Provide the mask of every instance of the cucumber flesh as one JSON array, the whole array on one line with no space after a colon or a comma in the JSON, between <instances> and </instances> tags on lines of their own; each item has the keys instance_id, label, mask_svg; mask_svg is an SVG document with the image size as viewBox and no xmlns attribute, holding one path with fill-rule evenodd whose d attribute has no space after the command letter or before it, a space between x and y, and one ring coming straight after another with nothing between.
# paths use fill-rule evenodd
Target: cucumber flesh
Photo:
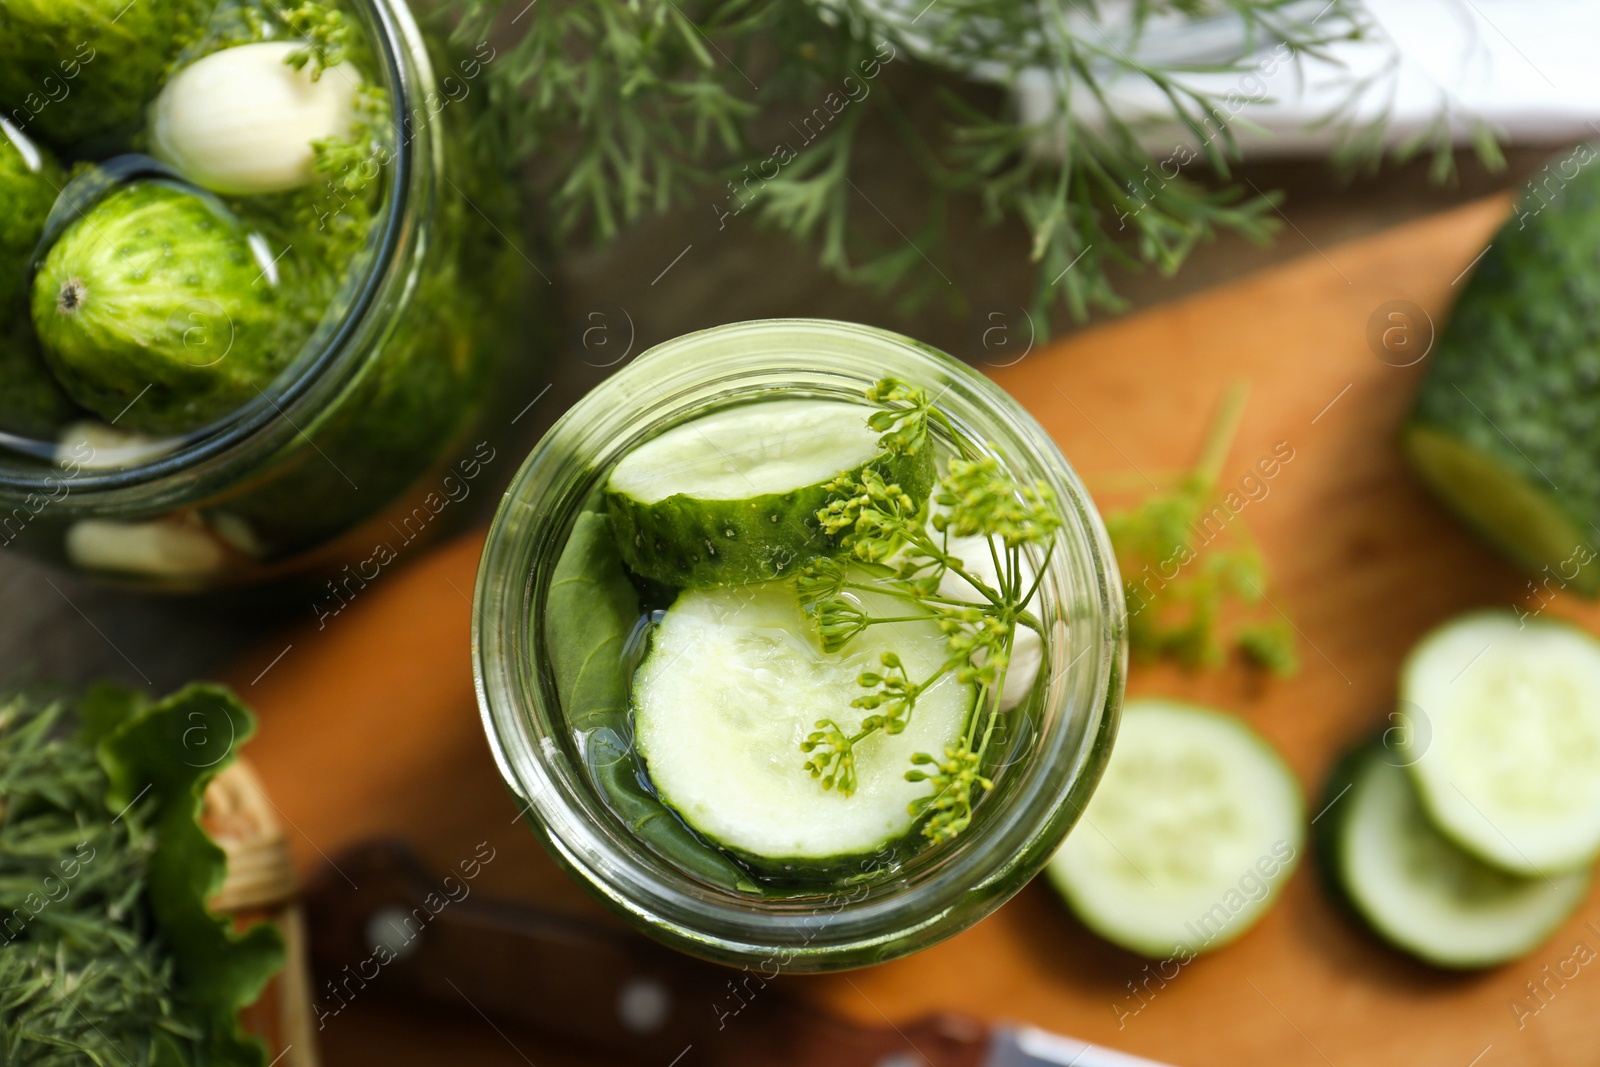
<instances>
[{"instance_id":1,"label":"cucumber flesh","mask_svg":"<svg viewBox=\"0 0 1600 1067\"><path fill-rule=\"evenodd\" d=\"M1543 619L1521 620L1508 611L1472 613L1441 626L1419 642L1403 668L1400 693L1413 748L1407 756L1423 804L1439 828L1464 849L1505 870L1526 875L1570 871L1590 863L1600 849L1600 642L1572 625Z\"/></svg>"},{"instance_id":2,"label":"cucumber flesh","mask_svg":"<svg viewBox=\"0 0 1600 1067\"><path fill-rule=\"evenodd\" d=\"M910 832L915 821L907 806L932 791L932 783L905 780L914 752L939 753L964 730L976 696L949 674L922 693L902 734L877 733L856 746L857 789L849 796L825 788L806 769L801 743L821 719L831 718L850 733L869 712L849 707L865 691L856 681L863 671L883 671L879 658L884 651L897 652L911 678L929 677L948 655L945 639L932 619L871 626L839 653L824 653L789 584L770 584L684 592L661 619L633 685L635 735L651 781L664 802L704 836L736 852L769 860L814 862L870 853ZM862 593L863 608L876 615L908 615L905 601Z\"/></svg>"},{"instance_id":3,"label":"cucumber flesh","mask_svg":"<svg viewBox=\"0 0 1600 1067\"><path fill-rule=\"evenodd\" d=\"M608 478L607 503L625 562L639 574L682 588L766 581L781 577L810 557L833 552L835 545L817 523L816 514L834 495L825 487L838 476L871 467L921 501L933 487L933 459L929 448L914 456L885 453L867 422L874 409L858 403L813 400L773 400L750 403L691 420L641 444L621 459Z\"/></svg>"},{"instance_id":4,"label":"cucumber flesh","mask_svg":"<svg viewBox=\"0 0 1600 1067\"><path fill-rule=\"evenodd\" d=\"M1396 946L1434 965L1450 968L1487 967L1525 955L1547 939L1588 893L1589 871L1546 877L1521 877L1490 866L1451 843L1428 819L1405 769L1386 760L1384 748L1368 745L1343 763L1330 782L1329 828L1325 840L1331 871L1345 897L1377 933Z\"/></svg>"},{"instance_id":5,"label":"cucumber flesh","mask_svg":"<svg viewBox=\"0 0 1600 1067\"><path fill-rule=\"evenodd\" d=\"M1295 866L1303 846L1303 806L1297 781L1273 749L1243 722L1225 714L1165 700L1143 699L1126 704L1109 764L1080 821L1047 868L1049 878L1083 922L1109 941L1151 958L1188 957L1216 948L1240 936L1268 909Z\"/></svg>"}]
</instances>

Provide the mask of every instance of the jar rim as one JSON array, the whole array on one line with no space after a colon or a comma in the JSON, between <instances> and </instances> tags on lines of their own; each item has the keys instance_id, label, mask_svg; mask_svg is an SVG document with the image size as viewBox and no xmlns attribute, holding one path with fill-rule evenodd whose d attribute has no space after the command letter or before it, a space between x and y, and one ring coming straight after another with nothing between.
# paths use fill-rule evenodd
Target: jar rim
<instances>
[{"instance_id":1,"label":"jar rim","mask_svg":"<svg viewBox=\"0 0 1600 1067\"><path fill-rule=\"evenodd\" d=\"M676 338L643 354L581 399L541 440L515 475L491 526L478 573L473 614L474 677L484 728L500 772L532 827L556 860L608 906L656 937L695 955L736 964L783 952L786 970L820 970L876 962L919 949L966 928L999 906L1042 867L1082 810L1103 767L1120 708L1126 657L1122 587L1105 530L1080 480L1044 430L991 380L936 349L888 331L830 320L774 319L730 324ZM981 819L953 842L928 849L894 877L838 892L765 900L708 885L606 822L616 822L588 775L565 751L563 714L550 689L541 649L543 589L584 499L602 471L642 437L745 393L785 387L817 390L868 385L886 373L942 388L936 404L965 429L980 425L1011 470L1042 478L1056 493L1064 523L1041 586L1041 612L1054 599L1046 623L1064 627L1046 637L1048 676L1032 753L1008 768L1014 785L984 797Z\"/></svg>"},{"instance_id":2,"label":"jar rim","mask_svg":"<svg viewBox=\"0 0 1600 1067\"><path fill-rule=\"evenodd\" d=\"M385 280L404 243L414 167L412 137L398 137L389 165L393 168L371 257L350 303L312 357L297 359L292 374L276 392L267 393L224 418L216 428L141 462L105 469L80 468L71 475L73 495L110 494L157 484L206 464L282 425L286 411L351 357L351 341L367 320ZM402 56L425 58L414 21L401 0L347 0L370 15L367 21L373 51L386 78L393 129L403 130L407 104L416 94L415 80ZM0 464L0 499L22 497L59 481L62 476L59 465L49 464Z\"/></svg>"}]
</instances>

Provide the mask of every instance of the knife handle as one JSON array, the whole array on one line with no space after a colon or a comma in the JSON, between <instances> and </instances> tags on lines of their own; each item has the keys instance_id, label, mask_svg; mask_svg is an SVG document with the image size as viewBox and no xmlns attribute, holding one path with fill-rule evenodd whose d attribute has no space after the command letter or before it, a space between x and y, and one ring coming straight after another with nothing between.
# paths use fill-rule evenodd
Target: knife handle
<instances>
[{"instance_id":1,"label":"knife handle","mask_svg":"<svg viewBox=\"0 0 1600 1067\"><path fill-rule=\"evenodd\" d=\"M811 1067L981 1067L989 1046L988 1027L958 1015L938 1014L902 1024L862 1025L814 1008L784 993L781 975L726 968L676 953L630 932L471 895L469 878L432 876L402 844L380 841L356 847L314 884L306 903L317 973L316 1004L320 1024L360 997L411 997L525 1025L583 1048L649 1064Z\"/></svg>"},{"instance_id":2,"label":"knife handle","mask_svg":"<svg viewBox=\"0 0 1600 1067\"><path fill-rule=\"evenodd\" d=\"M431 875L402 844L374 841L339 857L336 869L325 872L306 897L316 979L314 992L318 1022L324 1026L347 1005L365 998L409 997L526 1025L594 1051L653 1061L695 1045L705 1048L718 1026L712 1006L731 999L725 984L737 973L686 958L624 931L480 898L466 877ZM691 1054L679 1066L704 1061Z\"/></svg>"}]
</instances>

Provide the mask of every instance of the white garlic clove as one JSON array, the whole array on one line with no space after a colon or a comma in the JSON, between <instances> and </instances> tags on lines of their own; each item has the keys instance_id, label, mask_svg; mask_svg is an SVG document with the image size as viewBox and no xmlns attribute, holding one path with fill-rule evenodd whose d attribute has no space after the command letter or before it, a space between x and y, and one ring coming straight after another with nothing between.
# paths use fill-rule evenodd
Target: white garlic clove
<instances>
[{"instance_id":1,"label":"white garlic clove","mask_svg":"<svg viewBox=\"0 0 1600 1067\"><path fill-rule=\"evenodd\" d=\"M224 194L256 194L286 191L308 184L313 178L313 141L349 135L360 74L348 63L328 67L313 81L311 65L297 70L285 61L304 44L282 41L242 45L215 52L180 70L167 83L150 108L150 152L202 187Z\"/></svg>"},{"instance_id":2,"label":"white garlic clove","mask_svg":"<svg viewBox=\"0 0 1600 1067\"><path fill-rule=\"evenodd\" d=\"M1028 626L1020 625L1016 628L1011 656L1000 698L1000 710L1006 711L1020 704L1031 692L1042 662L1043 645L1041 636ZM998 586L999 578L994 555L985 537L975 535L966 537L949 537L948 550L961 561L964 568L977 579L992 587ZM944 596L973 603L982 603L985 599L972 584L952 571L945 571L938 592ZM1025 557L1020 563L1025 588L1032 585L1035 571ZM1025 607L1031 608L1037 598L1036 593Z\"/></svg>"},{"instance_id":3,"label":"white garlic clove","mask_svg":"<svg viewBox=\"0 0 1600 1067\"><path fill-rule=\"evenodd\" d=\"M177 519L130 522L96 519L75 521L66 531L65 546L67 556L74 565L85 569L164 578L181 578L208 575L224 569L227 557L224 548L201 524Z\"/></svg>"},{"instance_id":4,"label":"white garlic clove","mask_svg":"<svg viewBox=\"0 0 1600 1067\"><path fill-rule=\"evenodd\" d=\"M70 423L61 430L55 452L55 462L62 467L100 470L134 465L172 450L181 442L178 438L154 438L122 430L93 419Z\"/></svg>"}]
</instances>

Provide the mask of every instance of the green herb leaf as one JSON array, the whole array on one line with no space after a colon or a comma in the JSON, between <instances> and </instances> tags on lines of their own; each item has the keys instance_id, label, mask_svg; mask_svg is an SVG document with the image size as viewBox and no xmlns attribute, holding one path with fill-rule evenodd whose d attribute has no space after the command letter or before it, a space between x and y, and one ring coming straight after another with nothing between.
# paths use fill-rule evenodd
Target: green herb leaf
<instances>
[{"instance_id":1,"label":"green herb leaf","mask_svg":"<svg viewBox=\"0 0 1600 1067\"><path fill-rule=\"evenodd\" d=\"M148 803L156 843L148 861L148 904L177 970L177 997L201 1025L200 1058L205 1062L249 1064L265 1063L260 1042L241 1033L238 1010L254 1002L285 960L284 942L276 927L264 922L237 933L228 918L213 913L206 903L220 887L226 874L226 854L207 835L199 823L205 787L231 762L254 731L253 717L229 690L216 685L191 685L162 701L138 710L98 743L98 758L110 784L105 803L116 812L141 801Z\"/></svg>"}]
</instances>

